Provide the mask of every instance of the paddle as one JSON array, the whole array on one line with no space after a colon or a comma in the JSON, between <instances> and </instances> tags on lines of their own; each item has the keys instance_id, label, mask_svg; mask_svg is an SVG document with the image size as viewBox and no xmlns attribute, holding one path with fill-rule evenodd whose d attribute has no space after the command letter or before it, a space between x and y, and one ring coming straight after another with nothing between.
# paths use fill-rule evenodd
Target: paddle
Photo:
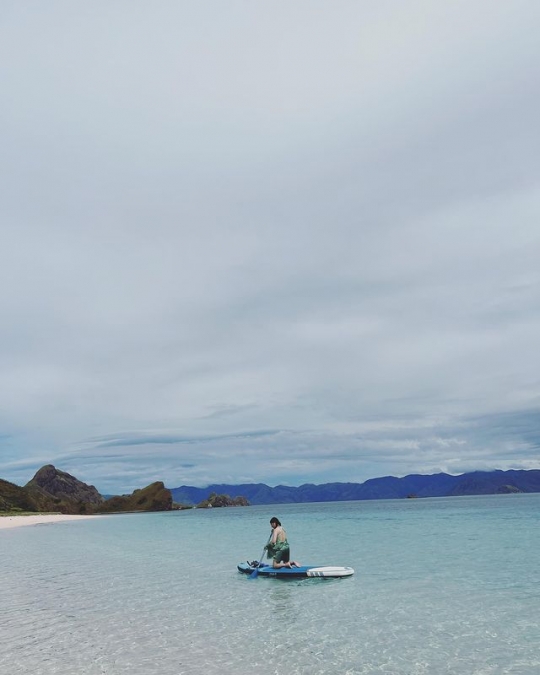
<instances>
[{"instance_id":1,"label":"paddle","mask_svg":"<svg viewBox=\"0 0 540 675\"><path fill-rule=\"evenodd\" d=\"M272 537L272 533L271 533L268 539L267 543L263 549L263 551L258 563L258 565L249 576L248 578L251 579L257 578L258 574L258 569L260 566L265 554L266 548Z\"/></svg>"}]
</instances>

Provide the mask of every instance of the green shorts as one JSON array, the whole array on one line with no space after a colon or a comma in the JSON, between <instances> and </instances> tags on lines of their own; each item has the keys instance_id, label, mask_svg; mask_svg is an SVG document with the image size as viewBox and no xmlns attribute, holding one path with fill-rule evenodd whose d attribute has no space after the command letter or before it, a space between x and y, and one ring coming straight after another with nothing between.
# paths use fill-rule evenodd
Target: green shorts
<instances>
[{"instance_id":1,"label":"green shorts","mask_svg":"<svg viewBox=\"0 0 540 675\"><path fill-rule=\"evenodd\" d=\"M290 558L290 551L289 547L285 547L274 552L273 560L278 563L285 562L289 562Z\"/></svg>"},{"instance_id":2,"label":"green shorts","mask_svg":"<svg viewBox=\"0 0 540 675\"><path fill-rule=\"evenodd\" d=\"M285 562L289 562L290 558L290 549L287 541L272 544L268 543L266 547L267 553L267 557L273 559L277 563Z\"/></svg>"}]
</instances>

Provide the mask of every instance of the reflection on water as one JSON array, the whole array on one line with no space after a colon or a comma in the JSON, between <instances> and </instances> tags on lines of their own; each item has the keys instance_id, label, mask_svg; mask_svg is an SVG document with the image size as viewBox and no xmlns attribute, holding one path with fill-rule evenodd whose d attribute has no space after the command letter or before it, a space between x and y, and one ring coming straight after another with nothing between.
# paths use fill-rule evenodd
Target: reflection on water
<instances>
[{"instance_id":1,"label":"reflection on water","mask_svg":"<svg viewBox=\"0 0 540 675\"><path fill-rule=\"evenodd\" d=\"M300 598L296 588L292 588L300 582L280 580L268 579L268 582L274 582L266 584L269 586L266 596L272 613L279 621L288 626L294 623L298 614L298 605Z\"/></svg>"}]
</instances>

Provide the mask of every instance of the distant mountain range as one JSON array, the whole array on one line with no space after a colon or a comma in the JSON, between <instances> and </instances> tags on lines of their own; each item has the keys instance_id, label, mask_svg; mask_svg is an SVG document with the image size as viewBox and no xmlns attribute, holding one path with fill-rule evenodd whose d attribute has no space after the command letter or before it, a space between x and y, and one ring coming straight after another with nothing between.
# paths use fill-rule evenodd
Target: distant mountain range
<instances>
[{"instance_id":1,"label":"distant mountain range","mask_svg":"<svg viewBox=\"0 0 540 675\"><path fill-rule=\"evenodd\" d=\"M0 512L36 512L53 511L65 513L108 513L132 511L160 511L187 506L269 505L276 504L410 498L540 492L540 470L516 470L467 473L457 476L442 473L431 475L414 474L401 478L389 476L367 480L363 483L345 483L305 484L298 487L278 486L273 488L261 483L236 485L216 484L201 488L189 486L167 489L162 482L156 482L129 495L115 496L105 499L95 488L50 465L45 465L23 488L0 479Z\"/></svg>"},{"instance_id":2,"label":"distant mountain range","mask_svg":"<svg viewBox=\"0 0 540 675\"><path fill-rule=\"evenodd\" d=\"M540 492L540 470L498 470L486 472L473 472L455 476L444 473L428 475L413 474L400 478L390 476L371 479L361 483L345 483L305 484L298 487L292 487L280 485L273 488L263 484L242 484L238 485L214 484L204 488L185 486L170 489L174 502L190 505L197 504L206 499L212 493L226 494L232 498L242 496L254 505L385 499L397 499L411 497L431 497Z\"/></svg>"}]
</instances>

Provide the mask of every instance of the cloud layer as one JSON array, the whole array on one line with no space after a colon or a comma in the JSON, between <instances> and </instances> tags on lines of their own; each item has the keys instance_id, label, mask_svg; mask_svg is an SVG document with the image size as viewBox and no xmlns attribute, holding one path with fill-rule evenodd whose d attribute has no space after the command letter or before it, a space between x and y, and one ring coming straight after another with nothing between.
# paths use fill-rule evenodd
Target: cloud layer
<instances>
[{"instance_id":1,"label":"cloud layer","mask_svg":"<svg viewBox=\"0 0 540 675\"><path fill-rule=\"evenodd\" d=\"M377 475L477 468L538 468L540 377L537 352L540 335L540 135L540 47L536 36L540 7L532 1L459 2L274 2L117 2L23 4L9 0L0 25L1 140L0 355L0 477L22 483L48 461L107 492L133 489L158 478L170 486L222 482L300 483L366 479Z\"/></svg>"}]
</instances>

